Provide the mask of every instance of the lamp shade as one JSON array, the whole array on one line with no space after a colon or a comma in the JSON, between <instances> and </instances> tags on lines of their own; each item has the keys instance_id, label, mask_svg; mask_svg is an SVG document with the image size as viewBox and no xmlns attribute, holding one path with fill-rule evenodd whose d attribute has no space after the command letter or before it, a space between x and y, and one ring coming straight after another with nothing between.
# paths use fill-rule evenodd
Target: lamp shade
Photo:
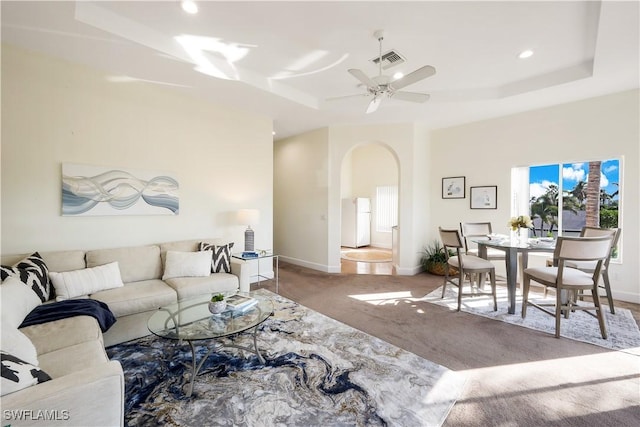
<instances>
[{"instance_id":1,"label":"lamp shade","mask_svg":"<svg viewBox=\"0 0 640 427\"><path fill-rule=\"evenodd\" d=\"M259 211L256 209L240 209L237 214L237 219L239 224L250 226L254 225L254 226L258 223L259 219Z\"/></svg>"}]
</instances>

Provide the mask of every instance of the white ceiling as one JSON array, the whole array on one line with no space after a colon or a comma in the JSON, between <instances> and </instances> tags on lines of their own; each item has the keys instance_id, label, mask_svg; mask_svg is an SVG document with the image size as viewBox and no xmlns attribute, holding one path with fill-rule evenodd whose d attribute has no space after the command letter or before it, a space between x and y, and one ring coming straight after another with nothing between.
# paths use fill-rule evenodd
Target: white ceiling
<instances>
[{"instance_id":1,"label":"white ceiling","mask_svg":"<svg viewBox=\"0 0 640 427\"><path fill-rule=\"evenodd\" d=\"M151 84L182 91L224 105L231 105L273 118L277 139L320 127L342 124L408 122L421 122L434 129L640 87L639 1L604 2L534 1L529 2L437 1L388 2L370 1L227 2L198 1L199 14L186 15L178 1L20 2L2 1L2 41L103 70L113 84ZM426 64L437 69L436 75L402 89L430 94L432 99L423 105L386 98L376 113L364 114L369 100L363 96L330 101L325 99L366 92L346 70L357 67L370 76L378 75L378 67L369 61L380 53L374 30L384 29L383 52L393 48L407 59L403 64L384 70L382 74L408 73ZM523 60L516 57L523 49L534 49L533 57ZM194 70L199 65L217 77ZM185 48L179 40L190 40L192 48Z\"/></svg>"}]
</instances>

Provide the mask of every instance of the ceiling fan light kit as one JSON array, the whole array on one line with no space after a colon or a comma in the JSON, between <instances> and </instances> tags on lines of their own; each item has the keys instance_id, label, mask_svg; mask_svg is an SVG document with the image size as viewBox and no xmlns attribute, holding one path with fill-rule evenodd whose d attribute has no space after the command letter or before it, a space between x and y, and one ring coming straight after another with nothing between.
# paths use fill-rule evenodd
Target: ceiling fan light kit
<instances>
[{"instance_id":1,"label":"ceiling fan light kit","mask_svg":"<svg viewBox=\"0 0 640 427\"><path fill-rule=\"evenodd\" d=\"M393 80L388 76L382 74L383 65L382 42L384 38L384 30L378 30L373 33L379 43L379 54L377 64L379 68L378 76L370 77L359 69L349 69L348 72L366 86L367 93L362 96L373 96L366 110L367 114L372 113L378 109L383 97L392 98L403 101L422 103L427 101L430 97L428 94L413 92L399 91L403 88L424 79L434 75L436 72L435 68L429 65L425 65L397 80Z\"/></svg>"}]
</instances>

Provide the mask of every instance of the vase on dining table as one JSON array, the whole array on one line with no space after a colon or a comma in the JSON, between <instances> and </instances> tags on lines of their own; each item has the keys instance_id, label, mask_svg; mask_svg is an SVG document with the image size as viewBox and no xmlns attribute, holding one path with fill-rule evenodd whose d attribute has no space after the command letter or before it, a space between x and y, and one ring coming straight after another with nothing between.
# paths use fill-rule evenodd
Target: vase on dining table
<instances>
[{"instance_id":1,"label":"vase on dining table","mask_svg":"<svg viewBox=\"0 0 640 427\"><path fill-rule=\"evenodd\" d=\"M514 232L514 236L513 240L518 246L522 245L527 244L528 240L528 235L529 229L525 227L520 227Z\"/></svg>"}]
</instances>

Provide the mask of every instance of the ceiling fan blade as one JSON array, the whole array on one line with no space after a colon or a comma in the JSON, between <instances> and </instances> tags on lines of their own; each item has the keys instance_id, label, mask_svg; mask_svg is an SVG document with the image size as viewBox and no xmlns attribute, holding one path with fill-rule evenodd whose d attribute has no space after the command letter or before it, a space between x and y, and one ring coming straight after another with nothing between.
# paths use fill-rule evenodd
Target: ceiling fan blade
<instances>
[{"instance_id":1,"label":"ceiling fan blade","mask_svg":"<svg viewBox=\"0 0 640 427\"><path fill-rule=\"evenodd\" d=\"M416 82L431 76L435 74L436 72L435 68L429 65L426 65L393 82L391 84L394 90L400 89Z\"/></svg>"},{"instance_id":2,"label":"ceiling fan blade","mask_svg":"<svg viewBox=\"0 0 640 427\"><path fill-rule=\"evenodd\" d=\"M392 94L392 98L400 100L414 102L419 103L423 103L430 99L430 95L421 93L413 92L407 92L399 91Z\"/></svg>"},{"instance_id":3,"label":"ceiling fan blade","mask_svg":"<svg viewBox=\"0 0 640 427\"><path fill-rule=\"evenodd\" d=\"M368 89L370 87L377 88L378 85L362 71L359 69L349 69L348 72L361 82L367 86Z\"/></svg>"},{"instance_id":4,"label":"ceiling fan blade","mask_svg":"<svg viewBox=\"0 0 640 427\"><path fill-rule=\"evenodd\" d=\"M366 111L367 114L375 112L378 108L381 102L382 98L378 96L375 96L369 104Z\"/></svg>"},{"instance_id":5,"label":"ceiling fan blade","mask_svg":"<svg viewBox=\"0 0 640 427\"><path fill-rule=\"evenodd\" d=\"M325 101L333 101L345 99L354 98L358 98L367 97L371 95L368 93L363 93L361 94L357 94L349 95L334 97L326 98Z\"/></svg>"}]
</instances>

